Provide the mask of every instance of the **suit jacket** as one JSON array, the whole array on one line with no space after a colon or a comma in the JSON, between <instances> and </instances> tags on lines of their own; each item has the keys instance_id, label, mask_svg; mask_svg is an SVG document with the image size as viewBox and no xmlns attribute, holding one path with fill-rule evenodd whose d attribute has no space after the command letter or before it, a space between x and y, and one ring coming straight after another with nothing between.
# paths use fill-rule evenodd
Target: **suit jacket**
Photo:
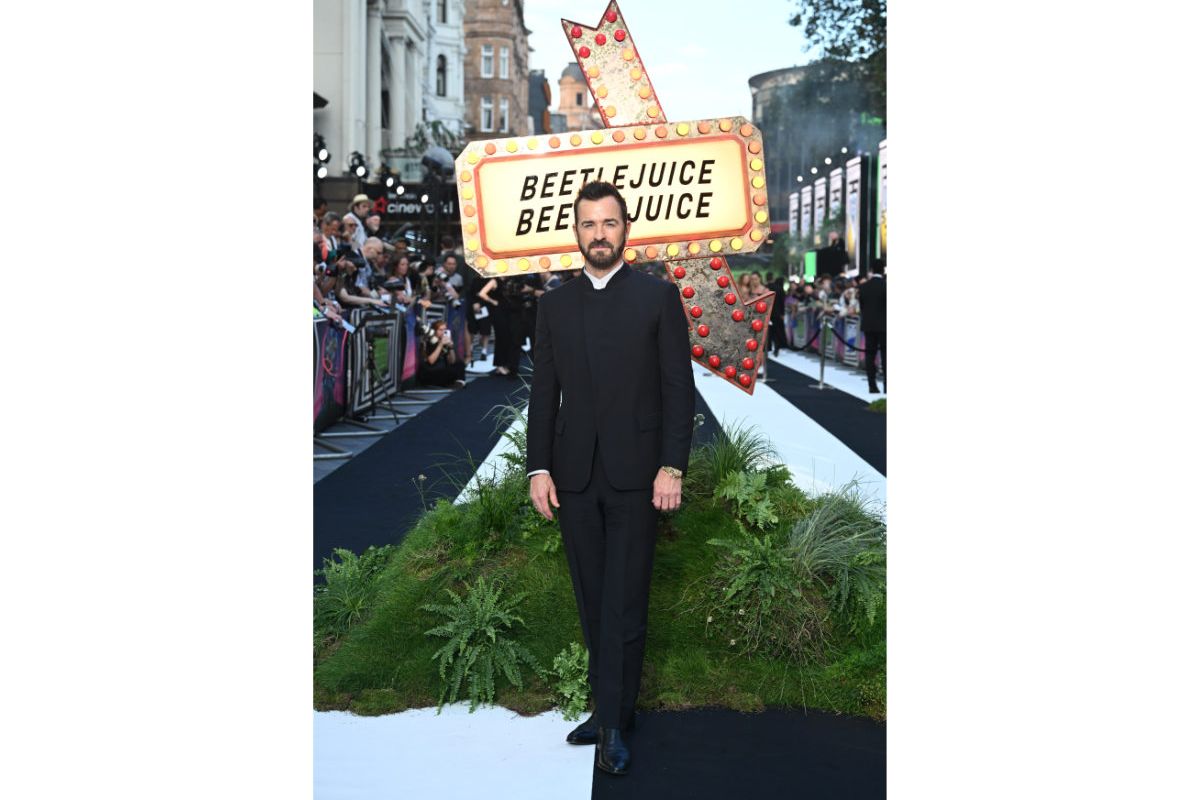
<instances>
[{"instance_id":1,"label":"suit jacket","mask_svg":"<svg viewBox=\"0 0 1200 800\"><path fill-rule=\"evenodd\" d=\"M882 277L873 277L860 287L858 293L861 319L860 328L865 332L886 332L886 279Z\"/></svg>"},{"instance_id":2,"label":"suit jacket","mask_svg":"<svg viewBox=\"0 0 1200 800\"><path fill-rule=\"evenodd\" d=\"M607 475L615 488L623 490L650 488L660 466L672 466L686 472L693 431L695 394L686 317L678 289L673 284L623 265L600 291L583 275L540 297L537 311L533 373L527 428L527 471L548 469L557 489L581 492L588 484L597 437Z\"/></svg>"}]
</instances>

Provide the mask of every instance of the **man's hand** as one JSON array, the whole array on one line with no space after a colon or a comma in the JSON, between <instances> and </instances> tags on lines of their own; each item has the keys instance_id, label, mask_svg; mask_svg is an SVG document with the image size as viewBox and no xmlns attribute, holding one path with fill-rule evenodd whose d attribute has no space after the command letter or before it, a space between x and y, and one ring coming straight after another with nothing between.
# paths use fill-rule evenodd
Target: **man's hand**
<instances>
[{"instance_id":1,"label":"man's hand","mask_svg":"<svg viewBox=\"0 0 1200 800\"><path fill-rule=\"evenodd\" d=\"M656 476L653 487L653 498L652 502L655 508L661 511L675 511L679 509L681 502L682 479L670 476L660 469Z\"/></svg>"},{"instance_id":2,"label":"man's hand","mask_svg":"<svg viewBox=\"0 0 1200 800\"><path fill-rule=\"evenodd\" d=\"M533 476L530 483L530 498L537 511L548 520L554 520L553 514L550 509L551 503L556 508L560 507L556 492L556 487L549 473L540 473Z\"/></svg>"}]
</instances>

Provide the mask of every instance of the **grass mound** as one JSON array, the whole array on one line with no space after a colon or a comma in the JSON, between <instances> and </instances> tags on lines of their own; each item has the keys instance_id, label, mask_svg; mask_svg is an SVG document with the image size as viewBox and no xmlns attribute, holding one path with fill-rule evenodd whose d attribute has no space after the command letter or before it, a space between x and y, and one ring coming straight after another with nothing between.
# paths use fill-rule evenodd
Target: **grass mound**
<instances>
[{"instance_id":1,"label":"grass mound","mask_svg":"<svg viewBox=\"0 0 1200 800\"><path fill-rule=\"evenodd\" d=\"M853 492L810 498L791 483L786 469L775 464L768 439L751 429L727 425L713 442L693 451L682 510L660 520L653 573L640 707L673 709L710 705L756 711L768 706L809 707L884 719L886 702L885 535L881 519ZM479 632L456 628L465 666L448 672L463 687L486 687L472 703L490 700L527 715L558 707L577 713L581 705L580 629L571 582L557 527L532 512L522 463L514 457L496 474L479 480L462 506L441 500L419 520L401 544L356 557L343 552L327 564L326 577L335 591L319 589L314 599L314 699L316 707L376 714L437 705L449 693L439 670L454 653L446 650L446 599L490 587L479 607L493 612L458 613L459 625L478 624ZM517 660L488 650L490 639L515 644L523 655ZM519 425L509 442L524 443ZM508 614L520 624L496 626ZM506 420L521 417L502 408ZM735 632L753 629L759 638Z\"/></svg>"}]
</instances>

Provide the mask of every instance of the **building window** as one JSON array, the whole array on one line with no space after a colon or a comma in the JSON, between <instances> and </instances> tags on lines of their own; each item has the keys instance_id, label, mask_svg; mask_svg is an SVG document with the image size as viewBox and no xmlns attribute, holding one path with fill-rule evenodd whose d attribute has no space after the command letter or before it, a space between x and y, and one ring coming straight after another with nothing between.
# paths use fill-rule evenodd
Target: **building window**
<instances>
[{"instance_id":1,"label":"building window","mask_svg":"<svg viewBox=\"0 0 1200 800\"><path fill-rule=\"evenodd\" d=\"M390 95L387 89L381 90L381 126L385 129L390 129Z\"/></svg>"},{"instance_id":2,"label":"building window","mask_svg":"<svg viewBox=\"0 0 1200 800\"><path fill-rule=\"evenodd\" d=\"M437 56L436 81L436 94L441 97L446 97L446 76L447 63L444 55Z\"/></svg>"},{"instance_id":3,"label":"building window","mask_svg":"<svg viewBox=\"0 0 1200 800\"><path fill-rule=\"evenodd\" d=\"M581 92L577 92L575 101L577 106L583 106L583 95Z\"/></svg>"},{"instance_id":4,"label":"building window","mask_svg":"<svg viewBox=\"0 0 1200 800\"><path fill-rule=\"evenodd\" d=\"M494 130L493 119L493 103L490 96L481 97L481 131L490 132Z\"/></svg>"},{"instance_id":5,"label":"building window","mask_svg":"<svg viewBox=\"0 0 1200 800\"><path fill-rule=\"evenodd\" d=\"M494 47L490 44L482 45L481 70L481 78L490 78L494 77Z\"/></svg>"},{"instance_id":6,"label":"building window","mask_svg":"<svg viewBox=\"0 0 1200 800\"><path fill-rule=\"evenodd\" d=\"M499 77L502 79L509 79L509 49L506 47L500 47L500 73Z\"/></svg>"},{"instance_id":7,"label":"building window","mask_svg":"<svg viewBox=\"0 0 1200 800\"><path fill-rule=\"evenodd\" d=\"M438 0L438 19L439 23L446 24L447 22L447 0Z\"/></svg>"},{"instance_id":8,"label":"building window","mask_svg":"<svg viewBox=\"0 0 1200 800\"><path fill-rule=\"evenodd\" d=\"M500 110L499 126L498 130L503 131L509 131L509 101L507 97L501 97L499 106Z\"/></svg>"}]
</instances>

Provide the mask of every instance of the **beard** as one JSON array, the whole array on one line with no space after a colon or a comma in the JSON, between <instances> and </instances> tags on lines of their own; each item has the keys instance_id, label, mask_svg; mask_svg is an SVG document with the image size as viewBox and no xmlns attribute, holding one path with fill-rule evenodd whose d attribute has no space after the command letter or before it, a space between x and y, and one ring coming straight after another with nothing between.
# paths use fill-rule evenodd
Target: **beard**
<instances>
[{"instance_id":1,"label":"beard","mask_svg":"<svg viewBox=\"0 0 1200 800\"><path fill-rule=\"evenodd\" d=\"M584 250L577 236L577 243L587 263L597 270L606 270L612 267L620 261L626 240L624 232L620 241L615 243L603 239L592 242L588 249ZM608 245L608 252L598 249L598 245Z\"/></svg>"}]
</instances>

